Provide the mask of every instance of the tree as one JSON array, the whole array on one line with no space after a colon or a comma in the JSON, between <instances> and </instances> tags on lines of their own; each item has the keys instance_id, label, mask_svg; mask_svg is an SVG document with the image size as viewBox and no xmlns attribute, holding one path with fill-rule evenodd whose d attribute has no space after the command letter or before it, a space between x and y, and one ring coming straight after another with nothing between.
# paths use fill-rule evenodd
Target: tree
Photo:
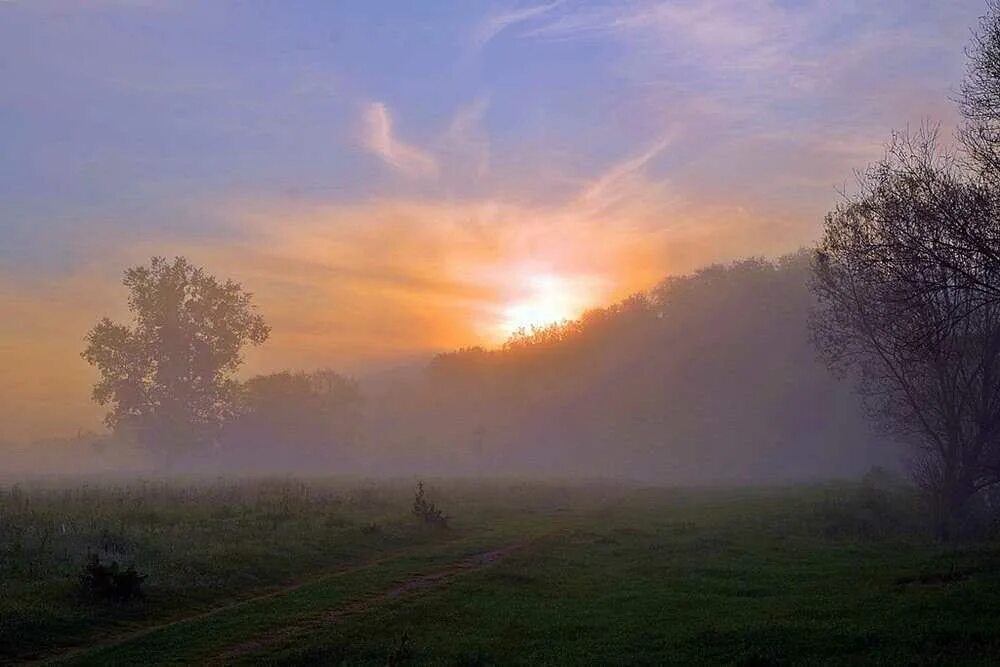
<instances>
[{"instance_id":1,"label":"tree","mask_svg":"<svg viewBox=\"0 0 1000 667\"><path fill-rule=\"evenodd\" d=\"M240 389L239 414L225 428L223 442L247 464L258 464L272 468L276 465L299 467L327 463L336 455L343 457L351 453L350 448L357 442L361 426L362 397L358 383L331 370L321 370L311 373L293 373L287 371L252 377Z\"/></svg>"},{"instance_id":2,"label":"tree","mask_svg":"<svg viewBox=\"0 0 1000 667\"><path fill-rule=\"evenodd\" d=\"M982 303L1000 301L1000 216L1000 124L1000 0L990 0L967 50L969 64L957 102L964 121L958 131L959 151L942 151L936 127L924 128L914 134L898 132L891 138L886 158L868 169L861 177L871 189L869 200L879 203L879 215L897 218L881 239L879 249L889 256L906 257L905 274L893 274L894 280L907 282L907 298L949 289L957 311L972 312ZM947 270L948 284L941 284L937 267ZM892 264L882 269L892 271Z\"/></svg>"},{"instance_id":3,"label":"tree","mask_svg":"<svg viewBox=\"0 0 1000 667\"><path fill-rule=\"evenodd\" d=\"M872 416L885 430L913 447L915 476L933 502L940 536L946 540L965 524L980 492L1000 482L1000 303L992 296L997 284L997 265L965 243L991 235L1000 211L995 194L983 181L961 170L953 158L939 151L935 132L924 132L913 137L897 136L884 159L860 175L858 192L826 216L824 236L816 252L814 290L819 300L812 321L814 338L826 363L841 373L854 369L858 374L860 391Z\"/></svg>"},{"instance_id":4,"label":"tree","mask_svg":"<svg viewBox=\"0 0 1000 667\"><path fill-rule=\"evenodd\" d=\"M814 335L828 364L842 371L852 367L859 371L862 393L879 423L916 448L915 473L935 502L942 538L963 522L980 492L1000 482L1000 376L998 372L1000 288L1000 1L990 0L968 50L968 67L958 100L964 122L958 131L959 152L942 152L935 129L894 136L885 158L860 175L859 190L827 217L825 234L816 255L814 288L821 302L814 315Z\"/></svg>"},{"instance_id":5,"label":"tree","mask_svg":"<svg viewBox=\"0 0 1000 667\"><path fill-rule=\"evenodd\" d=\"M125 271L123 283L129 291L128 306L133 321L125 325L103 318L87 335L83 358L98 369L100 377L93 390L93 399L103 406L111 406L104 422L116 432L127 434L166 458L184 447L196 447L210 440L233 410L237 382L234 376L242 362L242 350L247 344L260 345L269 337L269 329L252 304L251 294L231 280L221 282L180 256L171 261L155 256L149 266L136 266Z\"/></svg>"},{"instance_id":6,"label":"tree","mask_svg":"<svg viewBox=\"0 0 1000 667\"><path fill-rule=\"evenodd\" d=\"M988 0L986 14L980 19L978 27L973 33L971 45L967 50L968 60L966 75L960 90L958 102L965 121L960 131L960 139L970 159L970 166L982 175L995 180L1000 174L1000 1Z\"/></svg>"}]
</instances>

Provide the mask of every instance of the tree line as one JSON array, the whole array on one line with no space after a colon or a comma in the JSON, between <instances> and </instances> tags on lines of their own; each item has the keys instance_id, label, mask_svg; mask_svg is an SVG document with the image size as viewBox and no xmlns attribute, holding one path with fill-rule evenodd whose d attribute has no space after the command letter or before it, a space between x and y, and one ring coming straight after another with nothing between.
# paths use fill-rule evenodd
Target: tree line
<instances>
[{"instance_id":1,"label":"tree line","mask_svg":"<svg viewBox=\"0 0 1000 667\"><path fill-rule=\"evenodd\" d=\"M855 475L873 464L890 464L894 458L870 432L848 386L835 380L816 359L806 324L814 300L809 290L810 254L802 252L774 261L754 259L706 268L689 276L669 278L652 289L605 308L595 308L576 321L518 333L499 349L471 348L438 354L423 367L388 373L359 382L328 371L284 372L237 381L238 341L252 346L255 339L187 312L244 313L226 320L248 330L260 326L246 292L177 286L211 279L182 260L153 260L148 273L160 291L187 296L134 301L135 315L129 325L99 324L91 334L85 356L105 360L94 396L108 406L107 424L119 437L138 445L163 465L239 471L296 470L382 473L505 474L608 476L662 482L748 481ZM202 341L224 341L229 354L211 357L220 366L205 370ZM146 304L165 304L169 313L141 313Z\"/></svg>"},{"instance_id":2,"label":"tree line","mask_svg":"<svg viewBox=\"0 0 1000 667\"><path fill-rule=\"evenodd\" d=\"M158 259L125 272L132 323L99 322L89 334L83 357L101 372L93 398L108 408L107 425L167 459L183 447L233 453L237 458L283 451L307 461L381 460L414 468L443 465L446 470L569 472L616 474L682 481L725 477L726 471L775 476L842 472L884 456L906 460L929 503L940 536L946 540L968 530L986 513L995 512L995 493L1000 481L1000 3L990 1L969 48L968 69L956 99L963 118L954 146L946 145L933 125L891 136L884 157L860 173L857 184L827 216L817 247L776 261L748 260L666 280L651 290L572 322L516 335L499 350L472 348L437 356L423 373L395 378L363 396L357 383L332 372L284 373L239 382L236 378L244 347L264 343L270 332L240 284L219 281L186 261ZM865 432L855 402L822 366L852 379L881 441ZM890 443L908 447L905 458Z\"/></svg>"}]
</instances>

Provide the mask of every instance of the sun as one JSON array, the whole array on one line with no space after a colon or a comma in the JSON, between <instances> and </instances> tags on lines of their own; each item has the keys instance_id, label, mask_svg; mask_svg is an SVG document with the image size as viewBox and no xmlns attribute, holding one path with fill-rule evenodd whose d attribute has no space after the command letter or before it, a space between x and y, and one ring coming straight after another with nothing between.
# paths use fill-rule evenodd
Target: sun
<instances>
[{"instance_id":1,"label":"sun","mask_svg":"<svg viewBox=\"0 0 1000 667\"><path fill-rule=\"evenodd\" d=\"M528 330L578 318L590 304L586 291L581 284L568 278L552 274L532 274L525 279L517 297L502 308L501 312L500 333L506 338L520 330Z\"/></svg>"}]
</instances>

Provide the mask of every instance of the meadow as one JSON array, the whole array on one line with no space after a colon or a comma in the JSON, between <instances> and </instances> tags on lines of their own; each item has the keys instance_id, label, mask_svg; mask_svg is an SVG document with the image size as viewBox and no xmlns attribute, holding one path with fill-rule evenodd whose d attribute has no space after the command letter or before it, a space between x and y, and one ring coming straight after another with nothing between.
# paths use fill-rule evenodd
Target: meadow
<instances>
[{"instance_id":1,"label":"meadow","mask_svg":"<svg viewBox=\"0 0 1000 667\"><path fill-rule=\"evenodd\" d=\"M994 539L945 546L929 539L919 501L909 488L880 474L857 481L780 487L666 488L575 482L427 480L427 496L449 515L447 528L423 523L412 513L415 480L303 479L93 479L7 483L0 488L0 661L50 661L62 664L704 664L987 663L1000 652L1000 543ZM139 598L121 602L97 599L83 591L80 572L92 552L148 575Z\"/></svg>"}]
</instances>

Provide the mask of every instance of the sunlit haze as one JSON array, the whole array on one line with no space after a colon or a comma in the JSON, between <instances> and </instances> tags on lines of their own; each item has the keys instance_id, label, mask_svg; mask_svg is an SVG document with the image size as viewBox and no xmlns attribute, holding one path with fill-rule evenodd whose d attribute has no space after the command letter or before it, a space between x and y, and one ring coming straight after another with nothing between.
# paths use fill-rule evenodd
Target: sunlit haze
<instances>
[{"instance_id":1,"label":"sunlit haze","mask_svg":"<svg viewBox=\"0 0 1000 667\"><path fill-rule=\"evenodd\" d=\"M0 665L643 665L1000 664L1000 0L0 0Z\"/></svg>"},{"instance_id":2,"label":"sunlit haze","mask_svg":"<svg viewBox=\"0 0 1000 667\"><path fill-rule=\"evenodd\" d=\"M589 293L584 280L549 274L530 274L517 281L523 283L523 293L502 308L503 318L499 329L505 338L519 331L527 331L574 319L580 316L587 307L595 305L595 296Z\"/></svg>"},{"instance_id":3,"label":"sunlit haze","mask_svg":"<svg viewBox=\"0 0 1000 667\"><path fill-rule=\"evenodd\" d=\"M567 319L712 262L793 251L815 239L826 212L854 169L877 157L891 129L930 118L954 125L952 94L963 73L963 45L982 7L978 0L865 2L690 0L615 2L345 2L243 3L176 0L8 0L0 3L0 341L0 441L98 428L102 412L88 398L95 373L79 357L84 334L101 315L123 315L122 270L157 255L179 255L246 286L274 331L266 345L249 352L243 373L330 366L351 374L391 367L457 347L500 344L509 333Z\"/></svg>"}]
</instances>

